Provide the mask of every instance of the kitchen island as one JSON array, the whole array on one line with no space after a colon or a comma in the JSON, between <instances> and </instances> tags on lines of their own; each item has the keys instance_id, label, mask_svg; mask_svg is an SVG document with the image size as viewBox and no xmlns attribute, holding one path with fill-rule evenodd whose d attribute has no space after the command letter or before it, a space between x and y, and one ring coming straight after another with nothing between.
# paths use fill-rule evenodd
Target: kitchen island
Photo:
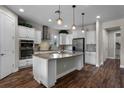
<instances>
[{"instance_id":1,"label":"kitchen island","mask_svg":"<svg viewBox=\"0 0 124 93\"><path fill-rule=\"evenodd\" d=\"M34 54L33 57L33 75L35 80L39 83L41 83L47 87L51 87L54 86L58 78L59 78L75 70L81 70L83 67L83 53L81 52L61 52L63 53L55 52L50 53L52 52L48 53L42 53Z\"/></svg>"}]
</instances>

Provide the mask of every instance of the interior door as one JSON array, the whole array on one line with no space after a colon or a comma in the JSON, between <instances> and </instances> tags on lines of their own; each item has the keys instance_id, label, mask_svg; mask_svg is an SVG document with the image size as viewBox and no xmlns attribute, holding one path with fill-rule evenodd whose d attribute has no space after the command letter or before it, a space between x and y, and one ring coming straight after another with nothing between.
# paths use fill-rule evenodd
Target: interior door
<instances>
[{"instance_id":1,"label":"interior door","mask_svg":"<svg viewBox=\"0 0 124 93\"><path fill-rule=\"evenodd\" d=\"M15 59L15 50L14 52L15 48L15 39L14 41L15 37L14 39L15 34L14 36L15 32L14 34L15 30L14 21L8 16L6 14L0 13L1 20L0 21L1 26L0 29L1 27L0 32L0 79L5 77L13 72L13 70Z\"/></svg>"}]
</instances>

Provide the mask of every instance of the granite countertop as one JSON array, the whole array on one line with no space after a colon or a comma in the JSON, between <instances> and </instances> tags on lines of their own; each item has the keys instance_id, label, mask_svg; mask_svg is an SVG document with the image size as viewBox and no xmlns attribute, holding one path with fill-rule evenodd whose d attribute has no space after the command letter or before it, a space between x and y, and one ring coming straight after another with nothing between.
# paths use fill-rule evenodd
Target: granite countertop
<instances>
[{"instance_id":1,"label":"granite countertop","mask_svg":"<svg viewBox=\"0 0 124 93\"><path fill-rule=\"evenodd\" d=\"M50 53L57 52L55 51L50 50L47 50L43 51L35 51L34 54L39 54Z\"/></svg>"},{"instance_id":2,"label":"granite countertop","mask_svg":"<svg viewBox=\"0 0 124 93\"><path fill-rule=\"evenodd\" d=\"M66 52L60 53L56 52L48 53L40 53L32 55L34 56L46 59L59 59L63 58L72 57L76 56L83 55L83 52L74 52L70 51L72 52Z\"/></svg>"}]
</instances>

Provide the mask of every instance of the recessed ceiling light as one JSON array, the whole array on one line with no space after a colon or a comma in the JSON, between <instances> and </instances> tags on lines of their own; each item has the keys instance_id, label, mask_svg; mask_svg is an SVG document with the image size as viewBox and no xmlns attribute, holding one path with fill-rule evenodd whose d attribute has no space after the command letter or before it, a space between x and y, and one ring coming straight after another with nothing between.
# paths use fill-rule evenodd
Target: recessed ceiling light
<instances>
[{"instance_id":1,"label":"recessed ceiling light","mask_svg":"<svg viewBox=\"0 0 124 93\"><path fill-rule=\"evenodd\" d=\"M98 19L102 18L100 16L96 16L97 20Z\"/></svg>"},{"instance_id":2,"label":"recessed ceiling light","mask_svg":"<svg viewBox=\"0 0 124 93\"><path fill-rule=\"evenodd\" d=\"M20 8L22 9L19 9L20 12L24 12L24 9Z\"/></svg>"},{"instance_id":3,"label":"recessed ceiling light","mask_svg":"<svg viewBox=\"0 0 124 93\"><path fill-rule=\"evenodd\" d=\"M52 22L52 19L49 19L48 22Z\"/></svg>"},{"instance_id":4,"label":"recessed ceiling light","mask_svg":"<svg viewBox=\"0 0 124 93\"><path fill-rule=\"evenodd\" d=\"M66 25L64 25L64 27L69 27Z\"/></svg>"}]
</instances>

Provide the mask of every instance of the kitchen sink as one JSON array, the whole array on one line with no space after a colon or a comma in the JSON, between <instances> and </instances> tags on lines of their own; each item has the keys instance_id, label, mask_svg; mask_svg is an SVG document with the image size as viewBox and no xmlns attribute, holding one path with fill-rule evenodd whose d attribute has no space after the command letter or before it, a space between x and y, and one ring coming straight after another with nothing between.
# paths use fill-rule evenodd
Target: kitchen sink
<instances>
[{"instance_id":1,"label":"kitchen sink","mask_svg":"<svg viewBox=\"0 0 124 93\"><path fill-rule=\"evenodd\" d=\"M61 53L55 52L56 53L51 53L50 56L54 58L59 58L72 56L72 54L65 52Z\"/></svg>"}]
</instances>

